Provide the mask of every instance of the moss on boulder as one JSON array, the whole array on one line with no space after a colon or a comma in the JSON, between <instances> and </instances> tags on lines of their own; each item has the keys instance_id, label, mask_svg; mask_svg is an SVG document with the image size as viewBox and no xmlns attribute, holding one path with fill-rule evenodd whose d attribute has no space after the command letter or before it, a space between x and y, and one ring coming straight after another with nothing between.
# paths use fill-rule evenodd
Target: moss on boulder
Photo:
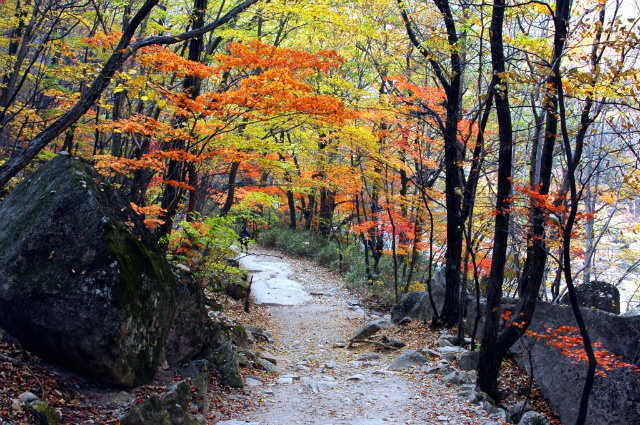
<instances>
[{"instance_id":1,"label":"moss on boulder","mask_svg":"<svg viewBox=\"0 0 640 425\"><path fill-rule=\"evenodd\" d=\"M41 425L60 425L61 421L60 414L52 407L46 403L41 401L33 401L26 404L24 410L32 416L36 424Z\"/></svg>"},{"instance_id":2,"label":"moss on boulder","mask_svg":"<svg viewBox=\"0 0 640 425\"><path fill-rule=\"evenodd\" d=\"M41 357L71 368L108 384L124 387L132 387L149 382L153 377L174 312L177 290L175 279L170 267L141 220L123 196L108 184L104 183L89 163L69 157L58 156L20 183L0 205L0 216L4 218L0 231L0 325L16 338L28 349Z\"/></svg>"},{"instance_id":3,"label":"moss on boulder","mask_svg":"<svg viewBox=\"0 0 640 425\"><path fill-rule=\"evenodd\" d=\"M180 381L167 387L166 392L162 396L155 394L140 405L122 417L120 420L120 425L172 425L176 424L189 425L204 425L204 417L201 415L193 415L189 412L191 399L190 385L184 381Z\"/></svg>"}]
</instances>

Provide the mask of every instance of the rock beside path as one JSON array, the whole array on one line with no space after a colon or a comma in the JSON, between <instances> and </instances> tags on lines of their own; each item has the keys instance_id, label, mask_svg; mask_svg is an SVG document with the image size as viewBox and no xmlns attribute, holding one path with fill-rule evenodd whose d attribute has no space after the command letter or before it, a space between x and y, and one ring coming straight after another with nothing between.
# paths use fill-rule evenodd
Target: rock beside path
<instances>
[{"instance_id":1,"label":"rock beside path","mask_svg":"<svg viewBox=\"0 0 640 425\"><path fill-rule=\"evenodd\" d=\"M190 407L191 395L190 385L185 381L180 381L168 386L165 393L161 395L153 394L145 401L120 419L120 425L205 425L205 419L203 415L197 413L192 415Z\"/></svg>"},{"instance_id":2,"label":"rock beside path","mask_svg":"<svg viewBox=\"0 0 640 425\"><path fill-rule=\"evenodd\" d=\"M46 403L41 401L33 401L26 403L24 410L32 415L32 416L38 425L60 425L61 421L60 414L52 407Z\"/></svg>"},{"instance_id":3,"label":"rock beside path","mask_svg":"<svg viewBox=\"0 0 640 425\"><path fill-rule=\"evenodd\" d=\"M468 371L473 370L477 370L478 366L479 360L480 355L478 351L467 351L460 354L457 359L459 367L463 370Z\"/></svg>"},{"instance_id":4,"label":"rock beside path","mask_svg":"<svg viewBox=\"0 0 640 425\"><path fill-rule=\"evenodd\" d=\"M350 346L352 343L364 340L376 334L377 332L390 325L388 321L384 319L379 319L372 321L368 322L356 331L349 339Z\"/></svg>"},{"instance_id":5,"label":"rock beside path","mask_svg":"<svg viewBox=\"0 0 640 425\"><path fill-rule=\"evenodd\" d=\"M434 313L428 291L409 292L403 296L400 302L391 309L391 320L395 323L405 322L409 319L426 322L431 320ZM435 271L432 277L431 290L431 294L436 307L440 312L444 302L445 288L445 270L442 268Z\"/></svg>"},{"instance_id":6,"label":"rock beside path","mask_svg":"<svg viewBox=\"0 0 640 425\"><path fill-rule=\"evenodd\" d=\"M220 383L233 388L243 388L244 384L242 377L240 373L236 350L230 342L226 342L215 350L211 351L208 356L213 366L219 373Z\"/></svg>"},{"instance_id":7,"label":"rock beside path","mask_svg":"<svg viewBox=\"0 0 640 425\"><path fill-rule=\"evenodd\" d=\"M549 422L540 414L536 412L531 411L525 413L520 421L517 425L549 425Z\"/></svg>"},{"instance_id":8,"label":"rock beside path","mask_svg":"<svg viewBox=\"0 0 640 425\"><path fill-rule=\"evenodd\" d=\"M132 387L150 382L159 363L161 351L174 313L177 288L174 276L161 250L157 248L144 224L125 198L108 184L104 183L89 163L69 157L58 156L40 168L17 186L0 205L0 325L27 349L41 357L117 387Z\"/></svg>"},{"instance_id":9,"label":"rock beside path","mask_svg":"<svg viewBox=\"0 0 640 425\"><path fill-rule=\"evenodd\" d=\"M416 351L412 350L404 350L399 357L395 359L391 365L389 366L389 370L401 370L409 368L416 365L421 365L427 363L427 359L421 354Z\"/></svg>"}]
</instances>

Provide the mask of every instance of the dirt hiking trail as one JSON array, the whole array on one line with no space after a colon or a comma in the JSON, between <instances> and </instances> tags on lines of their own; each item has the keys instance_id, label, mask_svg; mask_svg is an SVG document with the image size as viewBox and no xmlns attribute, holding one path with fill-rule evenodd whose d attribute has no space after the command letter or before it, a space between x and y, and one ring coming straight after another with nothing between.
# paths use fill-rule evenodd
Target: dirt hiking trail
<instances>
[{"instance_id":1,"label":"dirt hiking trail","mask_svg":"<svg viewBox=\"0 0 640 425\"><path fill-rule=\"evenodd\" d=\"M441 384L439 374L427 374L418 366L399 372L386 369L403 350L380 350L369 344L358 344L350 348L334 346L351 337L356 330L366 322L381 318L363 308L345 289L344 280L307 260L287 258L276 252L253 246L249 255L242 258L241 263L253 275L252 296L255 304L267 306L271 323L263 325L274 336L275 343L262 347L275 357L279 374L265 375L263 380L247 378L247 391L256 394L259 402L218 423L224 425L290 425L297 424L320 425L353 425L434 424L497 425L503 423L499 418L472 404L457 394L457 387ZM403 340L410 349L420 350L404 328L392 326L379 332Z\"/></svg>"}]
</instances>

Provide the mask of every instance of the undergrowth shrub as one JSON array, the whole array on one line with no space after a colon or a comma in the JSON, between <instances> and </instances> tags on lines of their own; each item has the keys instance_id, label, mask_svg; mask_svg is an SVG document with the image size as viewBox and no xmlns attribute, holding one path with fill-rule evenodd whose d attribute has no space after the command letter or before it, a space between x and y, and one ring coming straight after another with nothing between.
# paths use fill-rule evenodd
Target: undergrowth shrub
<instances>
[{"instance_id":1,"label":"undergrowth shrub","mask_svg":"<svg viewBox=\"0 0 640 425\"><path fill-rule=\"evenodd\" d=\"M328 241L324 237L308 231L292 230L287 225L275 225L264 231L259 236L258 241L266 247L275 248L291 256L306 257L315 259L317 254L322 250L322 248L328 245Z\"/></svg>"},{"instance_id":2,"label":"undergrowth shrub","mask_svg":"<svg viewBox=\"0 0 640 425\"><path fill-rule=\"evenodd\" d=\"M229 217L198 217L191 221L182 220L176 229L168 236L166 241L168 247L167 256L169 260L175 264L181 264L188 267L201 285L208 285L215 289L220 289L227 281L239 279L242 274L238 267L233 266L227 259L235 257L236 253L231 247L238 239L238 235L235 229L235 218Z\"/></svg>"},{"instance_id":3,"label":"undergrowth shrub","mask_svg":"<svg viewBox=\"0 0 640 425\"><path fill-rule=\"evenodd\" d=\"M330 268L335 271L338 271L340 268L340 253L339 249L335 243L328 242L325 246L321 247L319 251L315 255L315 259L318 264L324 267Z\"/></svg>"}]
</instances>

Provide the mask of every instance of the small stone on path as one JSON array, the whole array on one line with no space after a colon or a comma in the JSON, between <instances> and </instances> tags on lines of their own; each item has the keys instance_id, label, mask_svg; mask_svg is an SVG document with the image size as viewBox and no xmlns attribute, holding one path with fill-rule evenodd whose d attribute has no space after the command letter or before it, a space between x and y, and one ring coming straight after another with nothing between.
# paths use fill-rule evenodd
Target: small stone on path
<instances>
[{"instance_id":1,"label":"small stone on path","mask_svg":"<svg viewBox=\"0 0 640 425\"><path fill-rule=\"evenodd\" d=\"M388 370L376 370L372 372L375 375L379 375L390 376L395 374L395 372Z\"/></svg>"},{"instance_id":2,"label":"small stone on path","mask_svg":"<svg viewBox=\"0 0 640 425\"><path fill-rule=\"evenodd\" d=\"M263 382L253 378L248 378L245 380L245 384L248 386L259 386L263 384Z\"/></svg>"},{"instance_id":3,"label":"small stone on path","mask_svg":"<svg viewBox=\"0 0 640 425\"><path fill-rule=\"evenodd\" d=\"M450 340L444 338L440 338L438 341L439 348L440 347L450 347L454 345L449 341Z\"/></svg>"},{"instance_id":4,"label":"small stone on path","mask_svg":"<svg viewBox=\"0 0 640 425\"><path fill-rule=\"evenodd\" d=\"M313 393L317 393L325 391L325 390L333 388L337 386L337 382L333 381L312 381L308 383L307 382L306 389L312 391Z\"/></svg>"},{"instance_id":5,"label":"small stone on path","mask_svg":"<svg viewBox=\"0 0 640 425\"><path fill-rule=\"evenodd\" d=\"M26 391L18 396L18 400L22 403L25 403L36 400L38 398L36 395L29 391Z\"/></svg>"},{"instance_id":6,"label":"small stone on path","mask_svg":"<svg viewBox=\"0 0 640 425\"><path fill-rule=\"evenodd\" d=\"M391 365L389 366L389 370L399 370L406 369L412 366L427 363L427 359L419 353L413 350L404 350L399 357L395 359Z\"/></svg>"},{"instance_id":7,"label":"small stone on path","mask_svg":"<svg viewBox=\"0 0 640 425\"><path fill-rule=\"evenodd\" d=\"M361 355L356 359L359 361L378 360L382 358L382 355L378 353L365 353Z\"/></svg>"}]
</instances>

